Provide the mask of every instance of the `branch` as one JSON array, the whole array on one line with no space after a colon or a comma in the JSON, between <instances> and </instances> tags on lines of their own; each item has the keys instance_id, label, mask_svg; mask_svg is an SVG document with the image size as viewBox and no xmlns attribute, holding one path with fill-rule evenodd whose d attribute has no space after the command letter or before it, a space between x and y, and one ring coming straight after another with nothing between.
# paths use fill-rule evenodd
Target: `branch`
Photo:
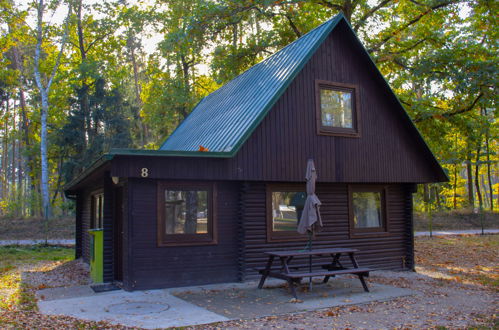
<instances>
[{"instance_id":1,"label":"branch","mask_svg":"<svg viewBox=\"0 0 499 330\"><path fill-rule=\"evenodd\" d=\"M90 43L89 42L87 49L86 47L85 51L87 54L93 46L99 41L100 41L104 39L110 35L111 35L115 32L113 31L108 31L110 32L103 35L102 36L95 39Z\"/></svg>"},{"instance_id":2,"label":"branch","mask_svg":"<svg viewBox=\"0 0 499 330\"><path fill-rule=\"evenodd\" d=\"M425 11L421 13L413 19L411 20L382 40L377 44L369 49L368 50L369 54L380 49L379 48L389 41L398 34L419 21L425 16L429 14L433 11L447 6L456 3L461 2L461 0L452 0L445 2L432 6Z\"/></svg>"},{"instance_id":3,"label":"branch","mask_svg":"<svg viewBox=\"0 0 499 330\"><path fill-rule=\"evenodd\" d=\"M425 5L414 0L408 0L411 2L419 6L420 6L424 7Z\"/></svg>"},{"instance_id":4,"label":"branch","mask_svg":"<svg viewBox=\"0 0 499 330\"><path fill-rule=\"evenodd\" d=\"M413 121L415 122L419 122L432 118L438 117L449 118L453 116L465 113L470 111L474 109L479 100L484 96L483 92L480 92L473 102L470 105L460 109L453 111L441 114L439 114L429 117L423 117L425 118L420 117L416 117ZM433 106L431 106L438 109L442 109Z\"/></svg>"},{"instance_id":5,"label":"branch","mask_svg":"<svg viewBox=\"0 0 499 330\"><path fill-rule=\"evenodd\" d=\"M315 2L319 4L321 4L331 9L335 9L339 11L343 11L343 7L337 4L330 3L329 1L325 0L316 0Z\"/></svg>"},{"instance_id":6,"label":"branch","mask_svg":"<svg viewBox=\"0 0 499 330\"><path fill-rule=\"evenodd\" d=\"M43 38L42 27L43 14L44 10L44 5L43 0L40 0L38 5L37 12L37 19L38 19L37 23L36 38L37 42L35 50L34 69L35 80L38 87L39 87L40 91L44 90L43 84L41 80L39 64L41 51L41 46Z\"/></svg>"},{"instance_id":7,"label":"branch","mask_svg":"<svg viewBox=\"0 0 499 330\"><path fill-rule=\"evenodd\" d=\"M286 14L285 16L287 19L291 27L298 38L299 38L303 35L302 34L298 29L297 27L292 20L290 16Z\"/></svg>"},{"instance_id":8,"label":"branch","mask_svg":"<svg viewBox=\"0 0 499 330\"><path fill-rule=\"evenodd\" d=\"M433 104L425 103L421 102L422 105L426 107L429 107L440 110L445 111L445 108L440 107L432 105ZM400 102L410 107L414 106L414 103L411 103L402 99L400 99Z\"/></svg>"},{"instance_id":9,"label":"branch","mask_svg":"<svg viewBox=\"0 0 499 330\"><path fill-rule=\"evenodd\" d=\"M65 22L65 29L64 34L61 41L61 45L56 61L53 68L46 88L48 92L55 76L60 63L68 36L69 32L69 22L71 14L72 8L72 3L70 2L68 7L68 11L67 16Z\"/></svg>"},{"instance_id":10,"label":"branch","mask_svg":"<svg viewBox=\"0 0 499 330\"><path fill-rule=\"evenodd\" d=\"M374 14L375 12L384 7L390 2L393 0L383 0L381 2L366 13L358 20L353 29L356 33L360 27L365 24L366 20Z\"/></svg>"}]
</instances>

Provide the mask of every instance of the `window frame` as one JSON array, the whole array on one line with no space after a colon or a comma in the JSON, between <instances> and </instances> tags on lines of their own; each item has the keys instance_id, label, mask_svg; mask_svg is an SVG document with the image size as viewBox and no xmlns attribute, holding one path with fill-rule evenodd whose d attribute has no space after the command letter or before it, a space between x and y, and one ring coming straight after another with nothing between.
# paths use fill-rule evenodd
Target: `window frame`
<instances>
[{"instance_id":1,"label":"window frame","mask_svg":"<svg viewBox=\"0 0 499 330\"><path fill-rule=\"evenodd\" d=\"M267 242L277 242L300 241L306 241L309 236L300 234L296 231L273 231L272 203L272 192L297 192L301 191L306 192L306 188L305 184L267 184L266 189L266 220Z\"/></svg>"},{"instance_id":2,"label":"window frame","mask_svg":"<svg viewBox=\"0 0 499 330\"><path fill-rule=\"evenodd\" d=\"M94 191L90 194L91 202L91 213L90 220L89 229L93 230L98 229L103 229L104 225L104 202L105 204L104 196L104 192L103 188L98 190ZM100 227L97 227L97 220L99 220L95 218L96 212L96 199L101 197L102 199L102 206L101 204L102 209L101 218L99 222L100 222Z\"/></svg>"},{"instance_id":3,"label":"window frame","mask_svg":"<svg viewBox=\"0 0 499 330\"><path fill-rule=\"evenodd\" d=\"M349 220L350 238L380 237L389 235L389 219L387 207L387 187L382 185L348 185L348 198ZM354 220L353 199L353 192L378 192L381 196L380 204L381 210L381 227L359 228L355 228Z\"/></svg>"},{"instance_id":4,"label":"window frame","mask_svg":"<svg viewBox=\"0 0 499 330\"><path fill-rule=\"evenodd\" d=\"M339 136L346 137L353 137L357 138L360 137L360 109L359 90L358 85L333 82L322 80L315 80L316 100L316 118L317 134L320 135ZM327 89L336 91L349 92L352 94L352 116L353 128L323 126L322 123L321 94L321 89Z\"/></svg>"},{"instance_id":5,"label":"window frame","mask_svg":"<svg viewBox=\"0 0 499 330\"><path fill-rule=\"evenodd\" d=\"M217 191L215 183L207 182L168 182L160 181L157 185L157 247L182 246L215 245L218 244L217 229L216 203L217 199ZM205 234L164 234L165 218L164 192L166 189L186 191L189 190L206 190L208 193L207 199L208 213L208 222L207 226L208 232Z\"/></svg>"}]
</instances>

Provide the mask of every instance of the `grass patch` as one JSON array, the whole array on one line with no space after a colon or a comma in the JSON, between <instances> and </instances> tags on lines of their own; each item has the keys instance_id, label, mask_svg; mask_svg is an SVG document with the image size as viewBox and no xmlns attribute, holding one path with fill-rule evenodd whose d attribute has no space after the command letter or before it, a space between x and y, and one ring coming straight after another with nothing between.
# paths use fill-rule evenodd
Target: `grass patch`
<instances>
[{"instance_id":1,"label":"grass patch","mask_svg":"<svg viewBox=\"0 0 499 330\"><path fill-rule=\"evenodd\" d=\"M19 246L6 246L0 248L0 309L9 310L36 310L36 300L34 295L35 289L22 282L22 272L35 270L42 264L47 262L64 261L71 261L74 257L74 250L69 248L44 246L23 247Z\"/></svg>"}]
</instances>

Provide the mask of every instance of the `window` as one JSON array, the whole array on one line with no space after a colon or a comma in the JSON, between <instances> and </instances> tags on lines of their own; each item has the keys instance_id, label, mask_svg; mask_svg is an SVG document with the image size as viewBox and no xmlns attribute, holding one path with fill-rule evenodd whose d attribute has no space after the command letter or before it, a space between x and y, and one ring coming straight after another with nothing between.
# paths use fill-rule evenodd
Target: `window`
<instances>
[{"instance_id":1,"label":"window","mask_svg":"<svg viewBox=\"0 0 499 330\"><path fill-rule=\"evenodd\" d=\"M358 123L359 119L358 110L358 96L356 92L356 86L344 84L334 83L323 81L316 81L316 86L317 120L318 134L358 137L359 135Z\"/></svg>"},{"instance_id":2,"label":"window","mask_svg":"<svg viewBox=\"0 0 499 330\"><path fill-rule=\"evenodd\" d=\"M303 186L275 186L273 185L268 187L267 192L267 237L268 241L295 240L303 239L305 235L301 235L297 232L297 228L303 209L305 202L307 196Z\"/></svg>"},{"instance_id":3,"label":"window","mask_svg":"<svg viewBox=\"0 0 499 330\"><path fill-rule=\"evenodd\" d=\"M213 209L214 189L213 185L209 184L197 184L192 183L186 184L173 183L175 184L160 183L158 187L158 243L160 246L179 245L191 245L214 244L216 243Z\"/></svg>"},{"instance_id":4,"label":"window","mask_svg":"<svg viewBox=\"0 0 499 330\"><path fill-rule=\"evenodd\" d=\"M373 233L387 233L385 202L385 191L384 187L360 187L350 186L349 200L350 224L351 236L357 236L365 234L370 235Z\"/></svg>"},{"instance_id":5,"label":"window","mask_svg":"<svg viewBox=\"0 0 499 330\"><path fill-rule=\"evenodd\" d=\"M104 198L104 194L102 193L98 193L93 195L92 196L92 212L90 228L93 229L98 229L103 228L103 214Z\"/></svg>"}]
</instances>

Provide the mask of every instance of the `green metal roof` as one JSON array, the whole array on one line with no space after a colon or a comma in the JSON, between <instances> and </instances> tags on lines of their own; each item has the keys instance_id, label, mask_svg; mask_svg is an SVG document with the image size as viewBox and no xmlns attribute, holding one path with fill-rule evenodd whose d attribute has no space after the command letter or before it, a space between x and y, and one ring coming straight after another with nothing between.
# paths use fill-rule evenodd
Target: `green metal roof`
<instances>
[{"instance_id":1,"label":"green metal roof","mask_svg":"<svg viewBox=\"0 0 499 330\"><path fill-rule=\"evenodd\" d=\"M159 150L178 151L198 151L200 145L208 149L208 154L213 152L234 155L262 120L270 109L286 89L324 40L339 22L345 17L340 13L266 59L252 67L200 101L190 114L161 146Z\"/></svg>"}]
</instances>

